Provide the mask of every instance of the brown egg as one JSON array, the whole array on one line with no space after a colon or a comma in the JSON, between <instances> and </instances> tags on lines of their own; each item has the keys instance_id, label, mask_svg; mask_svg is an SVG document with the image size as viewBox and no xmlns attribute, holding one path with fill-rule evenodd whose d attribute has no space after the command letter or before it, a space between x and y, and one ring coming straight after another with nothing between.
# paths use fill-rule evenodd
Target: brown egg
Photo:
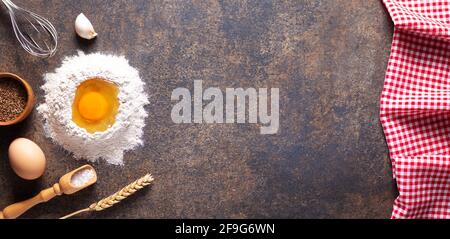
<instances>
[{"instance_id":1,"label":"brown egg","mask_svg":"<svg viewBox=\"0 0 450 239\"><path fill-rule=\"evenodd\" d=\"M44 153L38 145L32 141L25 138L18 138L12 142L9 148L9 158L10 164L15 173L19 176L24 179L31 180L36 179L43 175L45 169L46 163L46 159Z\"/></svg>"}]
</instances>

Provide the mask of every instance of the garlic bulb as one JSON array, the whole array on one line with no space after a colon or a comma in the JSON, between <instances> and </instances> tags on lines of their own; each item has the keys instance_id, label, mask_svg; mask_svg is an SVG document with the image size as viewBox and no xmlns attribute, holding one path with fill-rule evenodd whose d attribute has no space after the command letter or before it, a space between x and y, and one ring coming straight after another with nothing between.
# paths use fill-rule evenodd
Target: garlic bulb
<instances>
[{"instance_id":1,"label":"garlic bulb","mask_svg":"<svg viewBox=\"0 0 450 239\"><path fill-rule=\"evenodd\" d=\"M75 30L77 34L81 37L85 39L92 39L96 37L98 35L97 34L94 29L93 26L87 17L82 13L78 15L75 22Z\"/></svg>"}]
</instances>

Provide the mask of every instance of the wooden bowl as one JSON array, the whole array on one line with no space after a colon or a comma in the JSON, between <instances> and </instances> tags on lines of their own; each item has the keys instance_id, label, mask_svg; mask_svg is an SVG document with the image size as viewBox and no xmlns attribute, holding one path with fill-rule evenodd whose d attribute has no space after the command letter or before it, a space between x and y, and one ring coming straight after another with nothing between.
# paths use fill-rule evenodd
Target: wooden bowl
<instances>
[{"instance_id":1,"label":"wooden bowl","mask_svg":"<svg viewBox=\"0 0 450 239\"><path fill-rule=\"evenodd\" d=\"M24 110L23 111L18 117L13 120L4 122L0 121L0 127L2 126L6 126L13 125L19 123L29 116L33 109L35 101L35 99L32 87L25 80L18 76L12 73L0 72L0 80L1 82L2 78L6 78L18 81L22 84L25 89L27 93L27 103Z\"/></svg>"}]
</instances>

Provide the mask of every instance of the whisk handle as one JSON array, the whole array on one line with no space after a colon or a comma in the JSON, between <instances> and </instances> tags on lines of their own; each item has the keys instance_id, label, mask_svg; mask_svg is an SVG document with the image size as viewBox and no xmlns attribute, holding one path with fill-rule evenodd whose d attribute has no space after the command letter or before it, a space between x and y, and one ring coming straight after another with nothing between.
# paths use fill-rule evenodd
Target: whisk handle
<instances>
[{"instance_id":1,"label":"whisk handle","mask_svg":"<svg viewBox=\"0 0 450 239\"><path fill-rule=\"evenodd\" d=\"M34 206L40 203L48 201L56 196L61 195L62 193L59 187L59 184L55 184L54 186L47 189L43 190L37 195L27 200L13 204L5 208L0 214L0 219L14 219L18 217Z\"/></svg>"}]
</instances>

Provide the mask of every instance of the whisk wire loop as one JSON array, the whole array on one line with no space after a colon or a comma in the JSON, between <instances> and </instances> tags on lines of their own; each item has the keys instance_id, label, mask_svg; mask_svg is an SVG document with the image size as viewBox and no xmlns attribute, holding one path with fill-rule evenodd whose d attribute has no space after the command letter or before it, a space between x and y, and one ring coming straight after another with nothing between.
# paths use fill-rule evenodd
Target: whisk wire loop
<instances>
[{"instance_id":1,"label":"whisk wire loop","mask_svg":"<svg viewBox=\"0 0 450 239\"><path fill-rule=\"evenodd\" d=\"M21 45L26 51L32 55L40 57L50 57L54 55L57 49L58 36L55 28L49 20L33 12L18 6L10 0L1 0L8 10L13 28L14 34Z\"/></svg>"}]
</instances>

